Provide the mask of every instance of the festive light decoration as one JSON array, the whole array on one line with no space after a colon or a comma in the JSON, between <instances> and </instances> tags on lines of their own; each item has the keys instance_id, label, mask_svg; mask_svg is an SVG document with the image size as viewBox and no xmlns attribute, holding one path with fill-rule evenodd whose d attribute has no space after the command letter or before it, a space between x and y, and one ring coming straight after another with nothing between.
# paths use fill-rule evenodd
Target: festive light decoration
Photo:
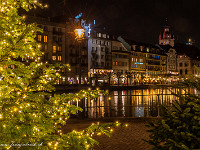
<instances>
[{"instance_id":1,"label":"festive light decoration","mask_svg":"<svg viewBox=\"0 0 200 150\"><path fill-rule=\"evenodd\" d=\"M107 127L119 126L119 123L107 124L94 124L82 131L76 132L64 133L61 128L61 125L65 125L67 120L71 114L75 114L82 109L73 105L69 105L68 102L72 100L80 101L85 97L91 100L98 97L101 94L106 94L106 92L99 90L95 90L81 91L76 94L64 94L52 96L51 92L55 90L54 83L61 77L56 68L69 68L69 65L64 65L62 66L58 64L54 65L40 62L40 57L44 54L40 49L40 45L35 41L36 33L43 31L34 23L32 24L25 24L25 18L27 17L18 16L18 8L28 11L36 6L43 7L42 5L35 0L6 0L0 2L0 58L0 74L1 78L0 83L1 84L0 91L0 143L4 143L9 144L13 141L20 144L27 143L42 143L42 146L28 147L24 149L88 149L98 142L91 138L91 136L96 133L99 135L103 134L110 135L111 129ZM81 32L77 30L77 35L82 37L84 29ZM3 147L4 148L12 148L9 146Z\"/></svg>"},{"instance_id":2,"label":"festive light decoration","mask_svg":"<svg viewBox=\"0 0 200 150\"><path fill-rule=\"evenodd\" d=\"M76 29L74 30L75 34L75 38L78 39L82 39L84 35L84 29Z\"/></svg>"}]
</instances>

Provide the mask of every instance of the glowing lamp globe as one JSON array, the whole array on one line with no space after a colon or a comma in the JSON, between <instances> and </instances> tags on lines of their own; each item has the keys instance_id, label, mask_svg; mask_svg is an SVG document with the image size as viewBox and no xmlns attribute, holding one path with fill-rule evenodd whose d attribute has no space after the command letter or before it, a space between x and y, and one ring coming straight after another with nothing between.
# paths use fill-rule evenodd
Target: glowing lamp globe
<instances>
[{"instance_id":1,"label":"glowing lamp globe","mask_svg":"<svg viewBox=\"0 0 200 150\"><path fill-rule=\"evenodd\" d=\"M84 34L84 29L75 29L74 33L75 32L76 39L82 39Z\"/></svg>"}]
</instances>

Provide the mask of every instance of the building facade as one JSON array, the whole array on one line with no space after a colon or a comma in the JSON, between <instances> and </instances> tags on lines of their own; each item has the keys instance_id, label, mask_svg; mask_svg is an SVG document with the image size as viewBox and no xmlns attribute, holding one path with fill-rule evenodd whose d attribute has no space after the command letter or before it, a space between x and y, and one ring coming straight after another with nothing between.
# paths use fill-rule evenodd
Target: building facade
<instances>
[{"instance_id":1,"label":"building facade","mask_svg":"<svg viewBox=\"0 0 200 150\"><path fill-rule=\"evenodd\" d=\"M177 69L177 54L175 49L170 48L166 54L167 54L167 73L170 74L174 74L174 75L178 74Z\"/></svg>"},{"instance_id":2,"label":"building facade","mask_svg":"<svg viewBox=\"0 0 200 150\"><path fill-rule=\"evenodd\" d=\"M191 58L185 54L180 54L182 55L177 55L177 71L178 71L180 76L186 76L190 74L192 74L192 73Z\"/></svg>"},{"instance_id":3,"label":"building facade","mask_svg":"<svg viewBox=\"0 0 200 150\"><path fill-rule=\"evenodd\" d=\"M112 43L112 69L114 74L113 77L113 83L116 84L119 82L119 84L123 84L127 83L128 77L127 79L127 74L129 71L129 62L130 52L126 49L122 43L116 40L113 40Z\"/></svg>"},{"instance_id":4,"label":"building facade","mask_svg":"<svg viewBox=\"0 0 200 150\"><path fill-rule=\"evenodd\" d=\"M100 82L100 84L105 84L103 83L108 82L106 77L105 74L112 72L113 72L112 67L112 54L111 50L112 40L110 39L110 35L104 32L93 29L90 36L88 38L88 76L90 77L92 85L97 85L98 83L96 82Z\"/></svg>"}]
</instances>

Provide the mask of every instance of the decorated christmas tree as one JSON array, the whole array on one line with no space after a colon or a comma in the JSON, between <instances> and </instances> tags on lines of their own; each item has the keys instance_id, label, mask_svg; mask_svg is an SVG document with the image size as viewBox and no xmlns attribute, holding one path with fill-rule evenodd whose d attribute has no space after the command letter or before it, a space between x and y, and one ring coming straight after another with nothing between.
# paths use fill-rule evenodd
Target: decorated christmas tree
<instances>
[{"instance_id":1,"label":"decorated christmas tree","mask_svg":"<svg viewBox=\"0 0 200 150\"><path fill-rule=\"evenodd\" d=\"M178 98L179 99L173 102L171 107L169 107L163 106L163 110L164 114L161 119L154 121L156 122L151 122L149 125L150 129L149 132L151 133L150 136L149 144L153 145L155 150L184 150L199 149L200 147L200 99L199 95L195 95L188 92L188 93L184 94L184 95L180 93L176 94L174 93ZM192 76L187 80L182 83L189 89L197 90L199 93L200 87L200 78L198 77Z\"/></svg>"},{"instance_id":2,"label":"decorated christmas tree","mask_svg":"<svg viewBox=\"0 0 200 150\"><path fill-rule=\"evenodd\" d=\"M43 7L41 4L34 0L1 0L0 7L0 86L0 144L1 148L10 149L18 148L23 149L64 149L86 149L90 148L98 142L89 136L95 133L109 135L111 131L110 127L118 125L120 123L98 125L100 124L95 124L91 126L83 131L79 132L74 131L66 134L62 133L61 126L66 124L66 120L70 117L70 114L75 114L77 110L81 111L82 109L73 105L69 105L68 101L73 100L80 100L85 97L92 99L98 97L100 93L105 94L105 92L97 90L81 91L75 94L63 94L54 96L50 93L55 90L54 84L56 80L60 78L59 72L55 71L57 67L70 67L67 65L53 65L46 63L39 62L39 59L43 54L40 49L40 45L35 41L36 33L42 31L35 23L26 25L24 17L18 14L18 10L21 9L28 11L36 6Z\"/></svg>"}]
</instances>

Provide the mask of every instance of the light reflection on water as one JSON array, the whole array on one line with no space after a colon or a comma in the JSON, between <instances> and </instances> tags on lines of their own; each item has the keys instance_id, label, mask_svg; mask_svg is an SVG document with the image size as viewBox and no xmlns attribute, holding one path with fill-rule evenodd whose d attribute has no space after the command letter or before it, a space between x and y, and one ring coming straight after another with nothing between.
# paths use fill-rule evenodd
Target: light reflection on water
<instances>
[{"instance_id":1,"label":"light reflection on water","mask_svg":"<svg viewBox=\"0 0 200 150\"><path fill-rule=\"evenodd\" d=\"M99 96L101 97L95 100L85 100L84 116L90 118L112 117L153 117L162 116L162 111L161 113L160 106L163 104L171 107L171 103L175 100L179 98L171 94L172 92L177 93L177 92L181 92L181 94L185 94L185 91L188 92L195 94L199 94L196 90L192 90L188 91L188 89L172 88L161 88L157 89L141 89L133 90L115 91L111 91L109 95L105 96ZM112 98L109 101L108 97Z\"/></svg>"}]
</instances>

